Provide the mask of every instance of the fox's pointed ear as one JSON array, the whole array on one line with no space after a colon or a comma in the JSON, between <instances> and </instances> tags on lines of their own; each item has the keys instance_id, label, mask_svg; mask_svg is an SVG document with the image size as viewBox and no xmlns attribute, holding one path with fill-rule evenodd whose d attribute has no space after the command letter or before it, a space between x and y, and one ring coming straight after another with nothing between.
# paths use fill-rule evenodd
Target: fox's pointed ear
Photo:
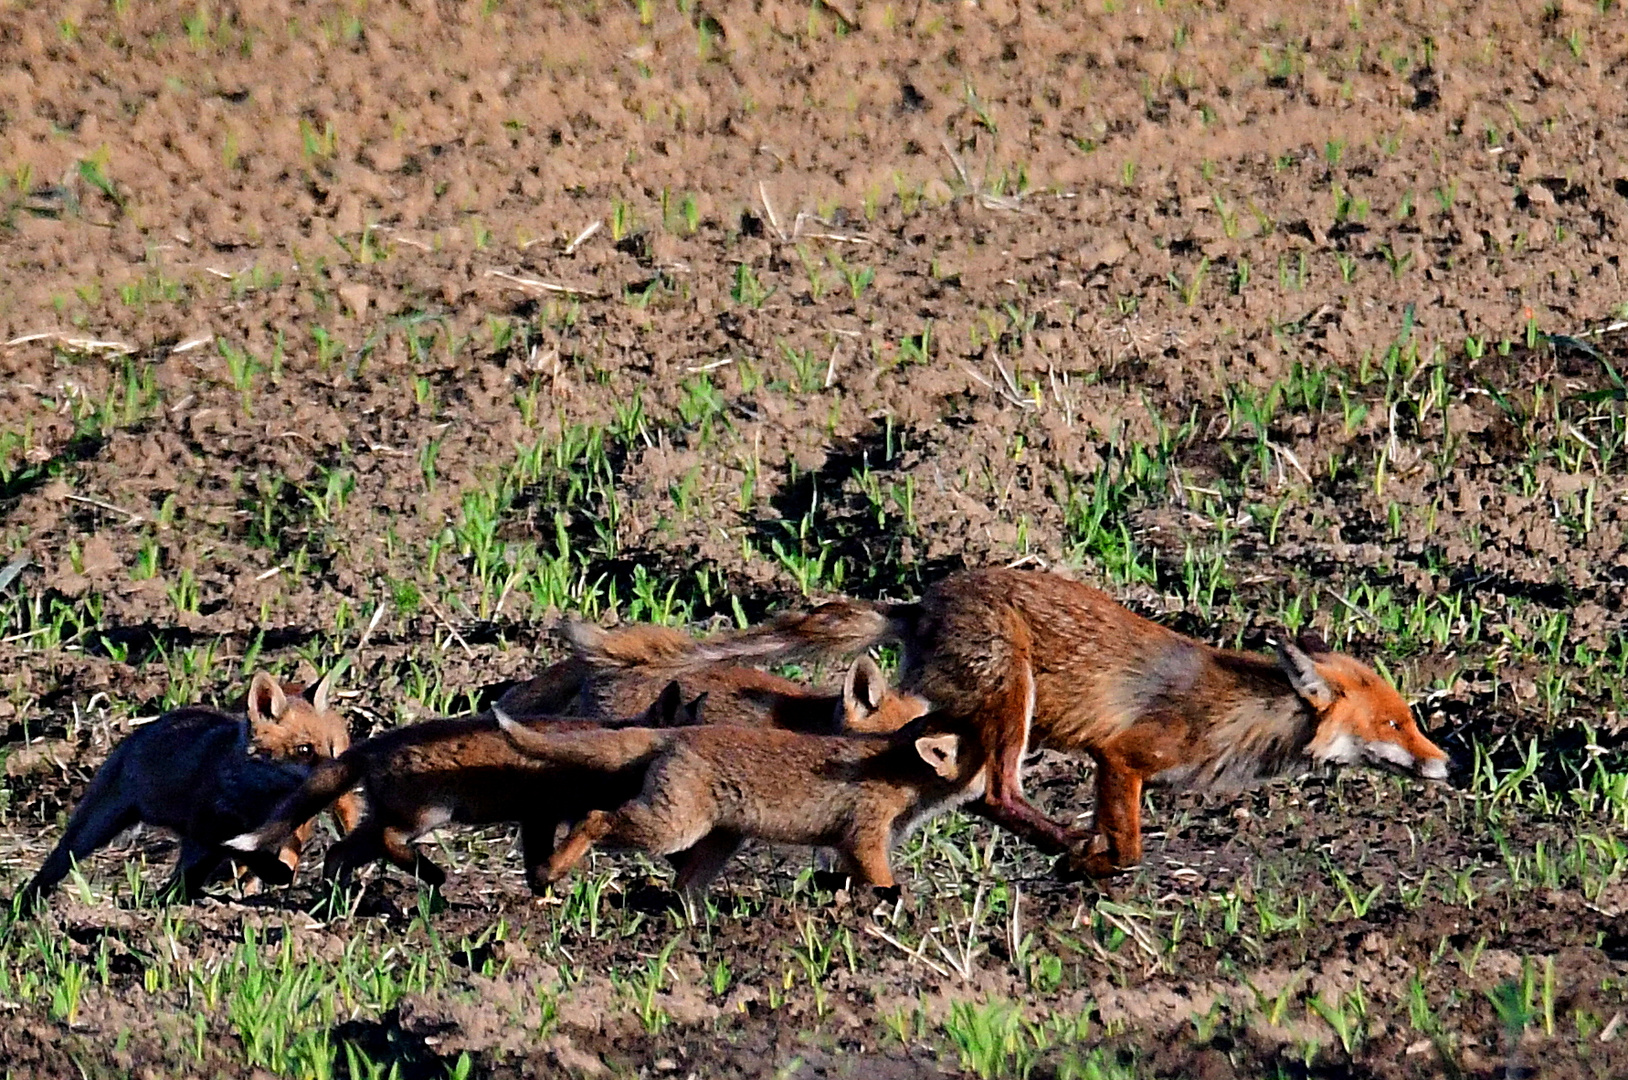
<instances>
[{"instance_id":1,"label":"fox's pointed ear","mask_svg":"<svg viewBox=\"0 0 1628 1080\"><path fill-rule=\"evenodd\" d=\"M315 688L309 699L315 710L322 712L327 710L334 685L338 676L348 667L348 658L342 658L337 664L324 675Z\"/></svg>"},{"instance_id":2,"label":"fox's pointed ear","mask_svg":"<svg viewBox=\"0 0 1628 1080\"><path fill-rule=\"evenodd\" d=\"M679 726L695 726L703 723L704 707L708 697L708 692L703 692L685 706L679 718Z\"/></svg>"},{"instance_id":3,"label":"fox's pointed ear","mask_svg":"<svg viewBox=\"0 0 1628 1080\"><path fill-rule=\"evenodd\" d=\"M960 740L956 734L942 734L934 736L922 736L917 738L914 745L919 755L939 775L945 779L955 779Z\"/></svg>"},{"instance_id":4,"label":"fox's pointed ear","mask_svg":"<svg viewBox=\"0 0 1628 1080\"><path fill-rule=\"evenodd\" d=\"M845 712L850 718L867 716L881 706L886 688L886 680L878 665L869 656L861 656L854 661L846 676L843 693L843 704Z\"/></svg>"},{"instance_id":5,"label":"fox's pointed ear","mask_svg":"<svg viewBox=\"0 0 1628 1080\"><path fill-rule=\"evenodd\" d=\"M1301 631L1296 639L1296 643L1301 650L1313 656L1326 655L1332 652L1325 640L1316 632L1312 630Z\"/></svg>"},{"instance_id":6,"label":"fox's pointed ear","mask_svg":"<svg viewBox=\"0 0 1628 1080\"><path fill-rule=\"evenodd\" d=\"M257 727L277 720L287 708L287 697L282 687L266 671L259 671L252 677L247 704L248 715L252 724Z\"/></svg>"},{"instance_id":7,"label":"fox's pointed ear","mask_svg":"<svg viewBox=\"0 0 1628 1080\"><path fill-rule=\"evenodd\" d=\"M1279 665L1288 676L1291 685L1298 695L1318 710L1326 709L1332 705L1338 696L1334 689L1319 671L1311 656L1295 644L1285 641L1278 646Z\"/></svg>"},{"instance_id":8,"label":"fox's pointed ear","mask_svg":"<svg viewBox=\"0 0 1628 1080\"><path fill-rule=\"evenodd\" d=\"M678 681L669 681L655 701L645 713L643 726L652 727L665 727L674 726L678 712L682 704L682 691Z\"/></svg>"},{"instance_id":9,"label":"fox's pointed ear","mask_svg":"<svg viewBox=\"0 0 1628 1080\"><path fill-rule=\"evenodd\" d=\"M329 704L329 699L331 691L333 673L329 672L319 682L313 692L311 699L311 703L314 709L319 712L327 711Z\"/></svg>"}]
</instances>

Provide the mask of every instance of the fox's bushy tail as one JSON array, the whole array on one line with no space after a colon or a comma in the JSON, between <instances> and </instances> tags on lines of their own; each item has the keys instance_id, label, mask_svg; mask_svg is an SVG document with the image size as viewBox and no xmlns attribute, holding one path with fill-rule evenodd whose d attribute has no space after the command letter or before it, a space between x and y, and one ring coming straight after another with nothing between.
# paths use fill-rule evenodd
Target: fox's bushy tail
<instances>
[{"instance_id":1,"label":"fox's bushy tail","mask_svg":"<svg viewBox=\"0 0 1628 1080\"><path fill-rule=\"evenodd\" d=\"M495 718L513 746L525 754L564 766L610 772L630 767L653 758L671 744L673 733L667 729L635 727L611 729L592 729L536 728L520 724L500 708L494 707Z\"/></svg>"},{"instance_id":2,"label":"fox's bushy tail","mask_svg":"<svg viewBox=\"0 0 1628 1080\"><path fill-rule=\"evenodd\" d=\"M903 640L912 632L920 611L918 603L875 603L844 598L824 603L808 611L782 614L762 625L737 632L716 635L697 644L697 654L707 662L734 661L772 662L851 655L885 643Z\"/></svg>"},{"instance_id":3,"label":"fox's bushy tail","mask_svg":"<svg viewBox=\"0 0 1628 1080\"><path fill-rule=\"evenodd\" d=\"M571 645L576 656L596 668L665 668L680 670L707 662L697 654L698 642L686 633L673 628L654 625L636 625L610 631L591 623L572 620L566 623L562 632Z\"/></svg>"},{"instance_id":4,"label":"fox's bushy tail","mask_svg":"<svg viewBox=\"0 0 1628 1080\"><path fill-rule=\"evenodd\" d=\"M324 759L317 764L302 785L283 800L272 813L272 818L258 829L232 838L225 843L227 847L242 851L274 851L283 847L301 826L355 786L361 774L360 756L353 749L334 759Z\"/></svg>"}]
</instances>

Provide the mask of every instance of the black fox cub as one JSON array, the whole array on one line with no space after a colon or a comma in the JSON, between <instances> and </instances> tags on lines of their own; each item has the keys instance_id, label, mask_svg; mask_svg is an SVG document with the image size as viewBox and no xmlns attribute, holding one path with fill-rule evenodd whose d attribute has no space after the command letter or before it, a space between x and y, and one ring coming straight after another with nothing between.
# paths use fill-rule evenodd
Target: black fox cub
<instances>
[{"instance_id":1,"label":"black fox cub","mask_svg":"<svg viewBox=\"0 0 1628 1080\"><path fill-rule=\"evenodd\" d=\"M328 679L319 684L310 700L261 671L251 680L247 720L202 707L186 707L166 714L123 739L99 769L71 815L63 837L19 895L22 910L31 910L68 874L71 866L137 823L159 826L181 834L178 868L164 890L178 889L182 898L195 898L225 858L237 859L261 879L274 884L290 880L309 828L274 852L243 854L226 851L223 841L263 822L277 804L305 780L312 762L345 750L349 741L343 720L327 707ZM338 808L345 827L354 823L354 802Z\"/></svg>"}]
</instances>

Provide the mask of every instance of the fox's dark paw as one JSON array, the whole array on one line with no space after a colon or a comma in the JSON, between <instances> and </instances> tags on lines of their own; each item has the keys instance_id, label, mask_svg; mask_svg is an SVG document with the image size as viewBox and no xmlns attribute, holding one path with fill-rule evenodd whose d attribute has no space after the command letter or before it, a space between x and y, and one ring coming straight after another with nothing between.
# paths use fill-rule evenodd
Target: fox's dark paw
<instances>
[{"instance_id":1,"label":"fox's dark paw","mask_svg":"<svg viewBox=\"0 0 1628 1080\"><path fill-rule=\"evenodd\" d=\"M815 890L824 892L837 893L849 887L850 877L848 872L841 870L817 869L812 872L810 883Z\"/></svg>"},{"instance_id":2,"label":"fox's dark paw","mask_svg":"<svg viewBox=\"0 0 1628 1080\"><path fill-rule=\"evenodd\" d=\"M1100 884L1128 869L1116 866L1109 852L1102 850L1093 850L1087 841L1075 845L1057 859L1054 869L1058 879L1071 882L1090 881Z\"/></svg>"},{"instance_id":3,"label":"fox's dark paw","mask_svg":"<svg viewBox=\"0 0 1628 1080\"><path fill-rule=\"evenodd\" d=\"M287 886L293 882L295 875L294 869L277 859L271 859L261 863L256 863L252 868L255 877L263 886L278 887Z\"/></svg>"},{"instance_id":4,"label":"fox's dark paw","mask_svg":"<svg viewBox=\"0 0 1628 1080\"><path fill-rule=\"evenodd\" d=\"M884 904L890 906L895 906L903 900L905 895L903 885L895 884L891 886L872 886L870 890L874 901L878 904Z\"/></svg>"}]
</instances>

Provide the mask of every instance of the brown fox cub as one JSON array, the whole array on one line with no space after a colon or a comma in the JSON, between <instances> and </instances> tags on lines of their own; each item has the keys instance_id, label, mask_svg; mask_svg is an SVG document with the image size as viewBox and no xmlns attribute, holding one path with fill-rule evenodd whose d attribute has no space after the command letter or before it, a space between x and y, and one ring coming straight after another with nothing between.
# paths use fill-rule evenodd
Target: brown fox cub
<instances>
[{"instance_id":1,"label":"brown fox cub","mask_svg":"<svg viewBox=\"0 0 1628 1080\"><path fill-rule=\"evenodd\" d=\"M1134 614L1097 589L1044 572L992 569L956 573L935 584L915 603L878 605L844 599L778 618L761 627L700 643L700 654L717 661L851 653L889 640L903 643L899 685L975 731L966 752L987 760L990 775L979 812L1051 850L1068 850L1071 865L1099 878L1137 863L1141 858L1140 808L1143 786L1154 779L1190 790L1243 784L1314 763L1369 763L1434 779L1446 778L1446 755L1420 732L1404 699L1371 669L1309 637L1279 645L1276 658L1211 647ZM1021 787L1021 757L1034 744L1090 757L1097 764L1094 834L1087 838L1045 818L1026 798Z\"/></svg>"},{"instance_id":2,"label":"brown fox cub","mask_svg":"<svg viewBox=\"0 0 1628 1080\"><path fill-rule=\"evenodd\" d=\"M723 725L664 731L640 729L570 731L522 726L497 709L498 723L518 748L558 767L578 767L617 777L644 773L639 796L611 811L593 810L579 823L548 865L548 880L563 876L601 839L663 855L684 854L675 886L686 893L704 890L743 838L835 847L859 880L885 889L895 885L887 853L919 821L979 794L980 769L962 756L958 734L928 734L926 717L890 734L831 736Z\"/></svg>"},{"instance_id":3,"label":"brown fox cub","mask_svg":"<svg viewBox=\"0 0 1628 1080\"><path fill-rule=\"evenodd\" d=\"M229 837L263 822L277 803L304 780L312 762L346 748L349 739L342 719L327 707L328 681L319 684L310 702L261 671L251 680L247 721L205 708L185 708L168 713L122 739L98 771L71 816L63 837L19 895L24 909L31 909L66 876L74 861L81 860L138 822L167 828L181 834L180 863L165 891L178 887L183 898L196 897L228 853L221 844ZM260 878L277 884L289 880L306 834L288 836L276 851L241 860ZM252 755L256 749L266 752L272 761Z\"/></svg>"},{"instance_id":4,"label":"brown fox cub","mask_svg":"<svg viewBox=\"0 0 1628 1080\"><path fill-rule=\"evenodd\" d=\"M856 659L848 672L841 696L823 693L756 668L708 662L697 655L699 642L677 629L643 624L610 632L589 623L570 622L563 628L573 653L530 681L511 688L497 703L510 715L569 715L593 718L627 716L643 707L670 681L677 680L686 696L708 695L707 723L774 727L819 734L893 731L926 712L924 700L892 690L877 665L866 656Z\"/></svg>"},{"instance_id":5,"label":"brown fox cub","mask_svg":"<svg viewBox=\"0 0 1628 1080\"><path fill-rule=\"evenodd\" d=\"M360 742L334 760L320 763L305 782L273 811L267 823L226 843L233 850L266 852L280 847L314 814L360 782L368 809L359 827L328 850L323 876L346 881L353 869L382 857L434 887L445 882L445 872L414 850L413 840L445 824L480 825L519 821L522 852L529 886L540 892L546 884L543 875L560 822L577 820L591 808L617 805L638 793L643 773L603 774L541 761L517 751L490 715L434 719L390 730ZM699 723L701 701L683 706L677 684L671 684L645 713L624 723L664 726ZM599 724L545 717L549 727L602 729Z\"/></svg>"},{"instance_id":6,"label":"brown fox cub","mask_svg":"<svg viewBox=\"0 0 1628 1080\"><path fill-rule=\"evenodd\" d=\"M246 705L251 727L251 741L255 750L273 759L307 765L339 756L350 747L349 729L342 716L329 703L333 673L320 680L308 701L299 685L280 685L267 674L261 671L252 679ZM354 794L348 794L335 801L334 809L341 831L347 833L354 829L360 817L360 806ZM297 850L293 856L284 858L290 869L296 869Z\"/></svg>"}]
</instances>

